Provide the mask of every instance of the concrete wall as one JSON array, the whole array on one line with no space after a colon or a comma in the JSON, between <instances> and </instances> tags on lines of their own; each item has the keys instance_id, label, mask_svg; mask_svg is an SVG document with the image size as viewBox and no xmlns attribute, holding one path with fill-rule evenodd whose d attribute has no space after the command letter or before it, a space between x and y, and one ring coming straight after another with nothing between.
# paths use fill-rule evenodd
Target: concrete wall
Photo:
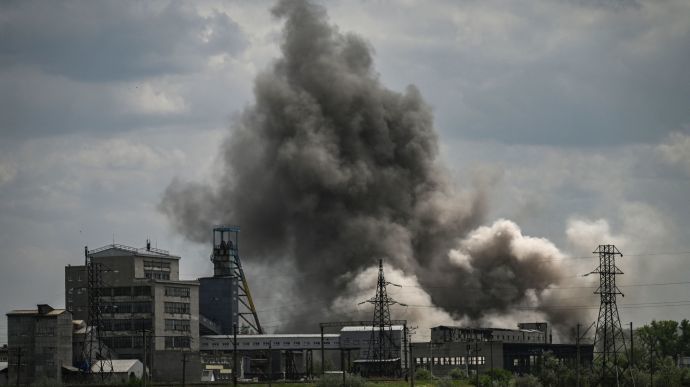
<instances>
[{"instance_id":1,"label":"concrete wall","mask_svg":"<svg viewBox=\"0 0 690 387\"><path fill-rule=\"evenodd\" d=\"M199 382L201 379L201 366L199 352L179 351L155 351L153 355L152 376L154 381L163 382L182 382L182 376L183 357L186 355L186 378L187 382Z\"/></svg>"},{"instance_id":2,"label":"concrete wall","mask_svg":"<svg viewBox=\"0 0 690 387\"><path fill-rule=\"evenodd\" d=\"M47 378L60 380L62 376L62 365L72 365L72 315L68 311L55 315L8 315L8 345L10 352L10 364L20 364L19 373L21 383L28 383L41 378ZM16 382L17 366L9 366L9 379ZM18 355L21 351L21 361Z\"/></svg>"},{"instance_id":3,"label":"concrete wall","mask_svg":"<svg viewBox=\"0 0 690 387\"><path fill-rule=\"evenodd\" d=\"M87 280L87 274L84 265L80 265L76 266L65 266L65 308L72 313L74 319L79 320L86 320L88 313L87 305L88 303Z\"/></svg>"}]
</instances>

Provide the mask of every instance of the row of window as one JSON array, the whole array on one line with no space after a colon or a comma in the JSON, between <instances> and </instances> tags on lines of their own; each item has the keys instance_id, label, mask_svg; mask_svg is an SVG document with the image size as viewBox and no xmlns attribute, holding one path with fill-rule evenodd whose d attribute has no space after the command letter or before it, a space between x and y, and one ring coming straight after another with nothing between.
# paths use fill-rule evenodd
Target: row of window
<instances>
[{"instance_id":1,"label":"row of window","mask_svg":"<svg viewBox=\"0 0 690 387\"><path fill-rule=\"evenodd\" d=\"M151 271L145 271L145 278L149 279L164 280L170 280L170 274L165 272Z\"/></svg>"},{"instance_id":2,"label":"row of window","mask_svg":"<svg viewBox=\"0 0 690 387\"><path fill-rule=\"evenodd\" d=\"M104 307L104 313L152 313L152 302L116 302L114 303L106 304Z\"/></svg>"},{"instance_id":3,"label":"row of window","mask_svg":"<svg viewBox=\"0 0 690 387\"><path fill-rule=\"evenodd\" d=\"M133 287L117 287L101 288L100 291L101 296L107 297L134 296L151 296L151 286L135 286Z\"/></svg>"},{"instance_id":4,"label":"row of window","mask_svg":"<svg viewBox=\"0 0 690 387\"><path fill-rule=\"evenodd\" d=\"M66 275L67 277L67 281L70 282L75 281L80 282L86 278L86 272L85 270L81 270L79 271L67 271Z\"/></svg>"},{"instance_id":5,"label":"row of window","mask_svg":"<svg viewBox=\"0 0 690 387\"><path fill-rule=\"evenodd\" d=\"M415 358L415 363L418 365L463 365L467 364L472 365L482 365L486 363L486 359L485 356L471 356L467 357L461 356L463 357L427 357Z\"/></svg>"},{"instance_id":6,"label":"row of window","mask_svg":"<svg viewBox=\"0 0 690 387\"><path fill-rule=\"evenodd\" d=\"M102 339L105 344L109 347L113 349L136 348L142 348L143 338L142 336L113 336L111 337L103 337Z\"/></svg>"},{"instance_id":7,"label":"row of window","mask_svg":"<svg viewBox=\"0 0 690 387\"><path fill-rule=\"evenodd\" d=\"M165 296L174 297L178 297L189 298L190 296L190 289L186 287L167 287L166 285L165 290Z\"/></svg>"},{"instance_id":8,"label":"row of window","mask_svg":"<svg viewBox=\"0 0 690 387\"><path fill-rule=\"evenodd\" d=\"M152 323L151 319L106 319L101 321L103 331L122 331L149 330L152 328Z\"/></svg>"},{"instance_id":9,"label":"row of window","mask_svg":"<svg viewBox=\"0 0 690 387\"><path fill-rule=\"evenodd\" d=\"M238 342L238 346L243 347L253 346L257 347L262 345L265 346L269 346L271 342L260 342L256 341L252 342L242 341L244 342ZM212 347L221 347L219 346L228 347L232 347L232 340L228 341L223 341L220 343L214 340L211 344ZM284 346L288 346L295 345L295 346L300 345L300 341L292 342L286 341L282 343ZM330 346L331 344L330 340L324 340L324 346ZM273 341L273 345L280 346L281 342L277 341ZM314 341L312 345L320 345L320 341ZM308 340L303 343L305 345L309 345Z\"/></svg>"},{"instance_id":10,"label":"row of window","mask_svg":"<svg viewBox=\"0 0 690 387\"><path fill-rule=\"evenodd\" d=\"M182 319L165 319L165 331L175 331L190 332L190 321Z\"/></svg>"},{"instance_id":11,"label":"row of window","mask_svg":"<svg viewBox=\"0 0 690 387\"><path fill-rule=\"evenodd\" d=\"M114 336L101 338L107 346L114 349L137 348L142 348L143 336ZM191 348L191 337L187 336L165 336L165 349L182 348Z\"/></svg>"},{"instance_id":12,"label":"row of window","mask_svg":"<svg viewBox=\"0 0 690 387\"><path fill-rule=\"evenodd\" d=\"M165 339L165 349L182 348L190 348L191 344L191 338L187 336L166 336Z\"/></svg>"},{"instance_id":13,"label":"row of window","mask_svg":"<svg viewBox=\"0 0 690 387\"><path fill-rule=\"evenodd\" d=\"M190 314L190 304L188 303L176 302L165 302L164 307L165 314L166 313L171 314Z\"/></svg>"},{"instance_id":14,"label":"row of window","mask_svg":"<svg viewBox=\"0 0 690 387\"><path fill-rule=\"evenodd\" d=\"M171 265L169 262L160 261L146 260L144 262L144 270L170 271Z\"/></svg>"}]
</instances>

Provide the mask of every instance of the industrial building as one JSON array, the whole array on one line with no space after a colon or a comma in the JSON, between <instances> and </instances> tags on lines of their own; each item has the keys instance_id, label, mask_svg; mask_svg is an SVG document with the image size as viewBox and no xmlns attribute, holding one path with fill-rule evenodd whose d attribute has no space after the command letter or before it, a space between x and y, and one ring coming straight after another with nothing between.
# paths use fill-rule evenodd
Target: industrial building
<instances>
[{"instance_id":1,"label":"industrial building","mask_svg":"<svg viewBox=\"0 0 690 387\"><path fill-rule=\"evenodd\" d=\"M75 319L89 321L89 288L97 290L101 313L99 317L101 330L97 337L121 359L140 359L151 370L153 379L163 381L179 380L181 376L181 362L185 355L190 365L186 372L190 380L198 380L200 375L198 351L199 347L199 281L183 281L179 279L179 257L164 250L152 248L148 240L145 249L116 244L109 245L86 252L87 258L99 266L99 286L90 285L86 265L65 267L65 290L67 310L73 312Z\"/></svg>"},{"instance_id":2,"label":"industrial building","mask_svg":"<svg viewBox=\"0 0 690 387\"><path fill-rule=\"evenodd\" d=\"M497 341L513 343L546 343L550 342L550 337L547 322L539 323L522 323L518 324L518 329L492 328L459 327L445 326L439 326L431 328L431 340L435 343L478 341Z\"/></svg>"},{"instance_id":3,"label":"industrial building","mask_svg":"<svg viewBox=\"0 0 690 387\"><path fill-rule=\"evenodd\" d=\"M318 354L316 360L320 364L319 356L323 349L328 370L359 373L370 358L372 331L377 329L370 326L343 326L338 334L281 334L237 335L238 369L238 377L246 379L256 378L261 379L300 379L314 376L314 353ZM234 347L232 335L207 335L201 337L201 350L204 370L214 374L214 380L230 379L231 375ZM407 354L405 342L404 328L401 324L390 327L391 343L397 354L394 364L401 376L407 368Z\"/></svg>"},{"instance_id":4,"label":"industrial building","mask_svg":"<svg viewBox=\"0 0 690 387\"><path fill-rule=\"evenodd\" d=\"M545 322L518 323L518 329L448 326L432 327L430 341L409 343L406 320L391 320L387 306L397 302L386 295L383 263L379 261L379 275L376 296L366 302L374 304L374 320L321 323L321 334L265 334L259 321L239 255L239 226L216 226L213 231L211 260L214 268L213 276L190 281L179 279L179 257L147 244L141 249L114 243L91 251L85 248L85 264L65 267L65 310L40 305L36 310L13 311L7 314L10 342L5 370L11 381L17 371L27 383L35 376L59 379L66 373L87 372L98 374L107 373L121 381L149 373L153 381L180 381L184 372L187 381L219 381L233 378L269 380L300 380L331 371L357 373L367 377L405 377L418 368L428 368L435 376L444 376L457 367L469 373L483 372L493 368L502 368L517 374L536 372L549 353L564 363L592 365L593 345L552 344L550 326ZM337 333L324 333L325 328L338 329Z\"/></svg>"},{"instance_id":5,"label":"industrial building","mask_svg":"<svg viewBox=\"0 0 690 387\"><path fill-rule=\"evenodd\" d=\"M8 380L17 384L29 384L38 379L44 378L56 380L62 380L63 369L72 369L72 314L64 309L54 309L48 305L43 304L32 310L13 310L7 314L8 338Z\"/></svg>"},{"instance_id":6,"label":"industrial building","mask_svg":"<svg viewBox=\"0 0 690 387\"><path fill-rule=\"evenodd\" d=\"M577 365L578 358L582 366L591 366L593 358L593 344L552 344L550 337L548 324L544 322L538 323L519 323L518 329L438 326L431 329L431 342L412 343L412 357L416 368L422 367L428 369L436 376L445 376L456 367L469 373L483 372L496 368L504 369L516 374L533 373L541 367L544 358L548 353L566 364Z\"/></svg>"}]
</instances>

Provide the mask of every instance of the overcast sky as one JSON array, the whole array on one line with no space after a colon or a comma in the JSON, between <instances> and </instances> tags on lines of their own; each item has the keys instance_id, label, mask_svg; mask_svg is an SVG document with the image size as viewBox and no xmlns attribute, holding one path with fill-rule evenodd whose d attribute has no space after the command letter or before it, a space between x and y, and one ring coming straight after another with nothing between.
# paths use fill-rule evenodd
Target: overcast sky
<instances>
[{"instance_id":1,"label":"overcast sky","mask_svg":"<svg viewBox=\"0 0 690 387\"><path fill-rule=\"evenodd\" d=\"M690 306L635 304L689 300L690 284L662 285L690 280L690 16L690 2L683 0L637 1L622 0L522 1L400 1L325 1L331 22L366 39L375 51L374 61L383 85L398 91L413 83L433 109L443 159L459 187L490 184L490 221L506 217L520 225L524 235L547 238L571 257L589 256L598 243L616 243L623 252L621 284L656 284L623 288L621 319L641 324L655 318L690 318ZM217 173L218 148L242 109L253 103L253 78L278 55L281 24L270 16L271 2L56 2L0 1L0 312L41 303L64 307L64 265L83 263L83 245L96 248L113 242L142 247L148 236L160 247L182 256L182 276L189 279L210 274L209 246L193 244L174 232L157 207L171 180L208 181ZM243 251L244 263L254 280L260 310L275 307L249 251ZM581 275L595 267L595 260L577 258L563 264L572 269L571 286L587 285ZM573 288L572 305L592 305L588 288ZM0 320L0 343L6 342L6 319ZM488 181L476 182L478 174Z\"/></svg>"}]
</instances>

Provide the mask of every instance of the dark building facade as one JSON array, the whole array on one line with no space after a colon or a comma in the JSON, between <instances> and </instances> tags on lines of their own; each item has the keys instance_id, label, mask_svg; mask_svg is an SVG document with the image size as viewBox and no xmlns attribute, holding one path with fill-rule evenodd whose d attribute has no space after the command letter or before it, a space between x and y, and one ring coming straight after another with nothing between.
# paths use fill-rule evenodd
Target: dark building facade
<instances>
[{"instance_id":1,"label":"dark building facade","mask_svg":"<svg viewBox=\"0 0 690 387\"><path fill-rule=\"evenodd\" d=\"M72 313L63 309L54 309L48 305L38 305L37 309L25 310L15 310L7 313L8 337L8 373L10 383L29 384L37 379L44 378L60 381L62 377L62 371L65 366L70 367L72 363Z\"/></svg>"},{"instance_id":2,"label":"dark building facade","mask_svg":"<svg viewBox=\"0 0 690 387\"><path fill-rule=\"evenodd\" d=\"M212 331L202 332L208 334L232 334L233 330L233 325L238 323L238 281L237 277L208 277L199 279L200 286L199 291L199 309L202 316L212 321L217 327ZM205 328L209 329L206 325L202 324L202 330Z\"/></svg>"}]
</instances>

